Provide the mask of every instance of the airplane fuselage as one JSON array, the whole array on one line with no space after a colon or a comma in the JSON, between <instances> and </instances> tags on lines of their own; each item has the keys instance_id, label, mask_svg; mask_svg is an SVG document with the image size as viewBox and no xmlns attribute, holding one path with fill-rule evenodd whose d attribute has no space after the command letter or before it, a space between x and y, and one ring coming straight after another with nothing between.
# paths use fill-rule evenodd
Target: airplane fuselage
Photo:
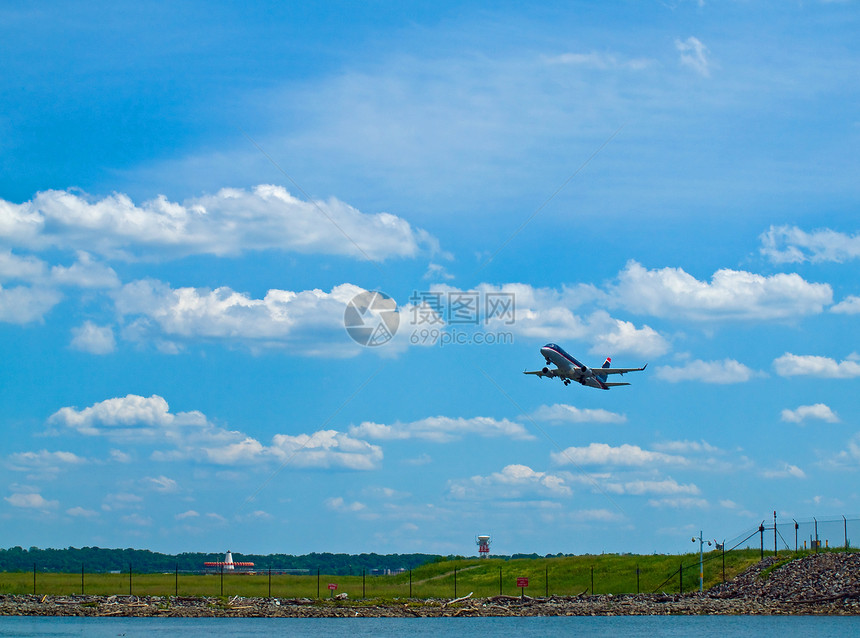
<instances>
[{"instance_id":1,"label":"airplane fuselage","mask_svg":"<svg viewBox=\"0 0 860 638\"><path fill-rule=\"evenodd\" d=\"M548 364L554 364L558 370L554 371L544 368L543 372L549 376L561 376L584 385L601 389L608 389L605 383L605 375L596 375L593 370L579 361L556 344L550 343L539 349Z\"/></svg>"},{"instance_id":2,"label":"airplane fuselage","mask_svg":"<svg viewBox=\"0 0 860 638\"><path fill-rule=\"evenodd\" d=\"M623 375L629 372L643 371L647 365L640 368L624 368L612 367L611 359L607 357L602 367L593 369L585 365L569 354L557 344L549 343L542 347L540 351L546 362L546 367L538 371L524 371L525 374L535 375L541 378L559 378L567 385L574 381L582 385L605 390L618 386L630 385L625 382L606 382L609 375ZM552 364L555 368L549 368Z\"/></svg>"}]
</instances>

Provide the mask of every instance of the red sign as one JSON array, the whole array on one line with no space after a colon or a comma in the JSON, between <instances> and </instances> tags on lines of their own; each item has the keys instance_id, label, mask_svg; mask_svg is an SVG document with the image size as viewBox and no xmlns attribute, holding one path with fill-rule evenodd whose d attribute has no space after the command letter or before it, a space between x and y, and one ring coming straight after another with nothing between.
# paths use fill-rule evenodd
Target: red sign
<instances>
[{"instance_id":1,"label":"red sign","mask_svg":"<svg viewBox=\"0 0 860 638\"><path fill-rule=\"evenodd\" d=\"M529 586L529 579L526 577L518 577L516 586L520 588L524 588Z\"/></svg>"},{"instance_id":2,"label":"red sign","mask_svg":"<svg viewBox=\"0 0 860 638\"><path fill-rule=\"evenodd\" d=\"M328 589L333 591L337 589L337 584L331 583L328 584Z\"/></svg>"}]
</instances>

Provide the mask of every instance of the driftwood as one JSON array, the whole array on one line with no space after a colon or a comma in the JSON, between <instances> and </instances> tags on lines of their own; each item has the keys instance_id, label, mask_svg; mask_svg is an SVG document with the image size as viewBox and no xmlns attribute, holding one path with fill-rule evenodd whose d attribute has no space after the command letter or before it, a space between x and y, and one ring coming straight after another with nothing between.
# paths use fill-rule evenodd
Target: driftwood
<instances>
[{"instance_id":1,"label":"driftwood","mask_svg":"<svg viewBox=\"0 0 860 638\"><path fill-rule=\"evenodd\" d=\"M458 598L452 600L442 604L442 608L444 608L449 605L464 601L470 598L473 594L473 592L471 592L465 596Z\"/></svg>"}]
</instances>

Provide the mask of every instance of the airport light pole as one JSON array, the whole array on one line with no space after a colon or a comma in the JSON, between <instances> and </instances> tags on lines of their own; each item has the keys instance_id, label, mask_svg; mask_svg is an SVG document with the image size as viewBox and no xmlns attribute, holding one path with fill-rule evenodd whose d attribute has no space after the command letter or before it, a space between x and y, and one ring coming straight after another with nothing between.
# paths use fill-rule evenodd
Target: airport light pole
<instances>
[{"instance_id":1,"label":"airport light pole","mask_svg":"<svg viewBox=\"0 0 860 638\"><path fill-rule=\"evenodd\" d=\"M703 533L701 530L698 538L695 537L691 538L692 542L696 542L698 539L700 546L700 569L699 574L700 588L700 592L703 592L703 546L705 542L711 547L711 541L706 541L703 538Z\"/></svg>"}]
</instances>

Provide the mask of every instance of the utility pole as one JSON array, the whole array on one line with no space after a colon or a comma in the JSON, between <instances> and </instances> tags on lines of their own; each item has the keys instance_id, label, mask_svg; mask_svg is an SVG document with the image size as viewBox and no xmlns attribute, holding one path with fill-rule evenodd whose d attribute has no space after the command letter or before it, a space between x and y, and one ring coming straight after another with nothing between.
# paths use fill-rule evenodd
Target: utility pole
<instances>
[{"instance_id":1,"label":"utility pole","mask_svg":"<svg viewBox=\"0 0 860 638\"><path fill-rule=\"evenodd\" d=\"M699 575L700 587L699 591L703 593L703 548L704 542L707 542L710 547L711 541L704 541L703 537L703 533L701 530L698 538L694 537L692 538L692 542L696 542L698 539L700 546L700 566Z\"/></svg>"},{"instance_id":2,"label":"utility pole","mask_svg":"<svg viewBox=\"0 0 860 638\"><path fill-rule=\"evenodd\" d=\"M773 514L774 518L774 557L778 557L777 546L777 512L774 510Z\"/></svg>"}]
</instances>

